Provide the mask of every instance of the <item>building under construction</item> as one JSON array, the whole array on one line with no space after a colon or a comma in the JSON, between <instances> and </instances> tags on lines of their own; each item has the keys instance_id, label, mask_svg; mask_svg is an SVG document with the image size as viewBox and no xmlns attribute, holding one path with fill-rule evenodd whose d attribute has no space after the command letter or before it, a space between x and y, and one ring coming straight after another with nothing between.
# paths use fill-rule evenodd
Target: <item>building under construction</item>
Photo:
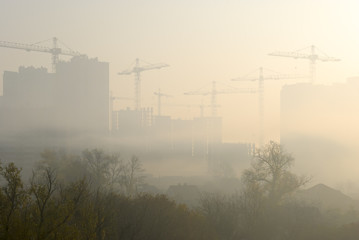
<instances>
[{"instance_id":1,"label":"building under construction","mask_svg":"<svg viewBox=\"0 0 359 240\"><path fill-rule=\"evenodd\" d=\"M100 62L96 59L89 59L85 57L74 57L70 61L57 63L57 73L49 73L46 68L20 67L18 72L5 71L3 77L3 96L0 96L0 158L4 161L12 161L24 169L26 173L31 172L32 163L40 159L40 154L45 148L55 149L62 148L77 149L81 150L85 147L94 146L100 138L108 134L109 118L109 64L105 62Z\"/></svg>"},{"instance_id":2,"label":"building under construction","mask_svg":"<svg viewBox=\"0 0 359 240\"><path fill-rule=\"evenodd\" d=\"M281 92L281 142L289 152L293 153L296 159L296 167L300 168L309 173L323 169L323 174L332 174L340 167L345 166L346 162L357 161L359 145L357 140L359 135L358 127L359 117L358 113L359 91L359 77L347 79L347 83L337 83L330 85L324 85L305 83L284 86ZM341 166L330 165L340 162ZM310 162L310 169L304 168ZM330 172L331 167L336 170L334 172Z\"/></svg>"},{"instance_id":3,"label":"building under construction","mask_svg":"<svg viewBox=\"0 0 359 240\"><path fill-rule=\"evenodd\" d=\"M247 144L228 144L222 142L222 118L218 117L200 117L189 120L177 119L173 119L169 116L154 116L151 108L145 108L141 110L133 110L129 109L114 111L112 115L112 130L111 132L112 140L117 143L116 147L128 151L136 152L136 155L145 156L146 159L152 159L155 161L162 159L169 161L181 161L185 163L205 162L207 170L212 174L222 174L220 169L224 166L237 166L249 161L252 146Z\"/></svg>"},{"instance_id":4,"label":"building under construction","mask_svg":"<svg viewBox=\"0 0 359 240\"><path fill-rule=\"evenodd\" d=\"M0 99L0 130L3 136L11 133L36 132L36 136L45 131L57 132L59 134L69 133L74 134L80 133L97 134L106 134L108 130L109 114L109 64L85 57L74 57L68 62L58 62L56 73L48 73L46 68L20 67L18 72L4 72L3 81L3 95Z\"/></svg>"},{"instance_id":5,"label":"building under construction","mask_svg":"<svg viewBox=\"0 0 359 240\"><path fill-rule=\"evenodd\" d=\"M105 62L100 62L96 59L90 59L85 56L77 56L68 61L61 61L56 63L56 72L48 72L47 68L20 67L18 72L5 71L3 77L3 94L0 98L0 158L16 162L21 166L31 167L30 163L22 164L18 161L29 160L38 160L42 151L46 148L56 148L63 147L75 150L82 150L89 147L100 147L110 148L117 152L135 154L141 157L145 156L147 160L156 159L160 155L165 159L187 160L192 161L196 159L207 161L210 168L215 168L222 159L224 146L222 142L222 119L216 116L208 117L203 116L191 120L173 119L169 116L154 115L152 108L126 109L115 111L110 111L113 98L109 93L109 64ZM241 152L247 153L247 147L241 148L235 145L225 147L241 149ZM237 161L238 154L234 154L225 158Z\"/></svg>"},{"instance_id":6,"label":"building under construction","mask_svg":"<svg viewBox=\"0 0 359 240\"><path fill-rule=\"evenodd\" d=\"M179 154L184 154L190 156L195 156L206 157L214 146L222 143L222 119L219 117L202 117L191 120L173 119L169 116L154 116L152 108L144 108L140 110L133 110L127 109L125 110L113 111L112 116L112 131L111 133L114 138L130 144L134 144L150 151L175 152Z\"/></svg>"}]
</instances>

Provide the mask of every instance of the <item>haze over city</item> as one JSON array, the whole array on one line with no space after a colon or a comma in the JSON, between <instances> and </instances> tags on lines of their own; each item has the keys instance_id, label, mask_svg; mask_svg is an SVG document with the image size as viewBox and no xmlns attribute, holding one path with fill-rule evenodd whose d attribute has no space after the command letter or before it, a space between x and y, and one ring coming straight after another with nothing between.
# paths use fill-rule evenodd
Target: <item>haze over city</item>
<instances>
[{"instance_id":1,"label":"haze over city","mask_svg":"<svg viewBox=\"0 0 359 240\"><path fill-rule=\"evenodd\" d=\"M323 206L358 209L359 191L358 163L359 155L358 127L359 73L357 57L359 53L359 3L353 0L339 1L230 0L190 1L139 0L129 1L98 0L84 1L3 0L0 5L0 139L0 172L4 178L7 164L14 162L20 169L24 183L39 170L38 166L54 167L66 185L75 178L77 170L92 181L93 187L102 188L132 200L144 193L162 194L178 203L184 203L191 209L204 208L210 199L208 193L221 192L223 204L237 193L242 197L257 186L266 207L287 207L284 202L288 199L320 201L312 198L312 192L329 192L344 201L328 202L329 197L323 197ZM223 231L216 224L215 231L221 239L263 239L255 234L233 228L231 233ZM274 185L276 176L265 168L267 153L270 159L286 159L280 170L281 185ZM93 172L93 159L97 159L109 168L100 179L99 173ZM359 216L344 220L338 226L359 222ZM137 177L126 183L131 168ZM260 179L261 174L269 174L265 180ZM196 214L210 218L199 210ZM38 239L46 235L39 230ZM112 174L118 169L118 180Z\"/></svg>"},{"instance_id":2,"label":"haze over city","mask_svg":"<svg viewBox=\"0 0 359 240\"><path fill-rule=\"evenodd\" d=\"M152 92L160 87L164 91L177 97L166 101L185 104L200 104L202 100L201 96L193 97L183 97L183 92L194 90L214 81L223 82L239 88L243 85L228 80L246 75L261 66L285 74L299 73L304 74L309 72L308 61L270 57L266 54L275 51L293 51L314 45L329 55L340 58L342 62L332 63L318 63L317 74L319 83L343 82L346 78L357 74L355 48L358 39L357 26L356 1L348 1L344 3L336 1L243 1L185 1L176 2L158 1L84 1L63 1L59 4L40 1L4 1L1 8L2 24L2 40L25 43L35 43L56 36L72 49L110 63L110 77L111 89L115 94L126 97L133 97L133 76L118 76L117 72L127 68L137 57L151 63L163 62L172 66L162 71L150 71L143 74L143 102L148 106L155 106L156 99ZM247 127L236 126L240 130L236 133L230 130L237 122L242 121L244 126L250 126L256 113L255 96L240 95L221 95L218 100L221 106L219 110L224 119L224 139L230 141L255 141L253 134L255 128L251 127L251 132L246 131ZM8 49L2 49L1 70L16 70L19 65L29 65L51 67L48 54L30 53ZM266 88L267 130L267 139L279 139L279 113L278 84L268 81ZM199 113L198 109L165 108L164 112L182 118L190 118ZM246 114L233 114L233 109L246 109ZM128 101L120 105L126 106Z\"/></svg>"}]
</instances>

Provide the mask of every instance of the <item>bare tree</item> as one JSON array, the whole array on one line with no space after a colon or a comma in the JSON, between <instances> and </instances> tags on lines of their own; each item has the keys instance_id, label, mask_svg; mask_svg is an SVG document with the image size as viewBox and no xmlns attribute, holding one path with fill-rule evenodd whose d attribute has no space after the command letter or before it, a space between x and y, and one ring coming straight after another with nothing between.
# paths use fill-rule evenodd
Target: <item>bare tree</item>
<instances>
[{"instance_id":1,"label":"bare tree","mask_svg":"<svg viewBox=\"0 0 359 240\"><path fill-rule=\"evenodd\" d=\"M108 184L108 182L109 168L114 161L114 159L110 157L112 156L106 154L103 150L98 149L97 149L90 150L86 150L82 152L82 158L85 163L86 163L88 171L90 175L91 180L95 187L96 188L102 187Z\"/></svg>"},{"instance_id":2,"label":"bare tree","mask_svg":"<svg viewBox=\"0 0 359 240\"><path fill-rule=\"evenodd\" d=\"M32 178L30 182L30 190L35 200L36 205L36 209L34 213L34 218L36 222L36 233L37 239L44 239L44 230L43 230L46 218L46 214L47 210L52 203L50 203L51 199L58 187L57 179L55 170L48 167L40 168L33 172Z\"/></svg>"},{"instance_id":3,"label":"bare tree","mask_svg":"<svg viewBox=\"0 0 359 240\"><path fill-rule=\"evenodd\" d=\"M56 235L60 239L64 239L61 236L72 234L68 232L71 224L68 224L78 209L81 208L81 204L87 196L89 192L88 187L88 183L85 178L65 185L60 184L57 179L57 171L49 167L42 167L33 172L33 176L30 182L30 192L32 195L34 204L33 206L32 217L34 233L34 239L40 240L41 239L57 239Z\"/></svg>"},{"instance_id":4,"label":"bare tree","mask_svg":"<svg viewBox=\"0 0 359 240\"><path fill-rule=\"evenodd\" d=\"M132 156L132 157L128 162L123 165L122 170L120 183L125 189L125 191L126 195L131 197L135 195L136 194L138 190L138 186L142 183L144 178L142 165L140 161L137 156Z\"/></svg>"},{"instance_id":5,"label":"bare tree","mask_svg":"<svg viewBox=\"0 0 359 240\"><path fill-rule=\"evenodd\" d=\"M281 145L273 141L272 141L260 149L256 149L254 156L254 160L251 165L251 168L245 171L243 175L243 179L246 184L259 184L259 185L272 203L278 203L285 195L294 191L305 184L309 181L309 177L300 177L290 172L289 170L294 161L293 157L283 149Z\"/></svg>"},{"instance_id":6,"label":"bare tree","mask_svg":"<svg viewBox=\"0 0 359 240\"><path fill-rule=\"evenodd\" d=\"M0 166L0 174L4 179L6 183L0 190L0 224L3 228L4 236L1 236L5 239L8 239L9 235L11 235L11 229L14 225L16 212L23 208L26 203L28 196L21 179L21 169L17 168L14 163L10 163L4 168Z\"/></svg>"}]
</instances>

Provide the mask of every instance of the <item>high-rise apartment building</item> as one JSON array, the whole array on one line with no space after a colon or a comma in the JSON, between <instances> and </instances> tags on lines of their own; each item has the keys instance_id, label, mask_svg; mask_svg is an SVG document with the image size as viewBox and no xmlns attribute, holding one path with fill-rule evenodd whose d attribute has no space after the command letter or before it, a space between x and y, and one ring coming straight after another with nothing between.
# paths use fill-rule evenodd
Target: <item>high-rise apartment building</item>
<instances>
[{"instance_id":1,"label":"high-rise apartment building","mask_svg":"<svg viewBox=\"0 0 359 240\"><path fill-rule=\"evenodd\" d=\"M100 62L96 59L89 59L86 57L73 57L71 61L58 63L56 73L48 73L46 68L20 67L18 72L13 72L5 71L3 79L3 95L0 99L0 131L5 135L28 133L39 135L43 132L54 133L61 135L64 133L79 134L83 133L90 134L106 134L109 127L109 64L104 62Z\"/></svg>"}]
</instances>

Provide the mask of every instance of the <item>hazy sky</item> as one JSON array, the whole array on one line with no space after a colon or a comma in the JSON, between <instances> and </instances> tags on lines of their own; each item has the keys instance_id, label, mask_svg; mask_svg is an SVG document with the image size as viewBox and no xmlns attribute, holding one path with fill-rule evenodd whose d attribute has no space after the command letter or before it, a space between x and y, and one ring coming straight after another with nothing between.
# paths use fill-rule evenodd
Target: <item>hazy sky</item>
<instances>
[{"instance_id":1,"label":"hazy sky","mask_svg":"<svg viewBox=\"0 0 359 240\"><path fill-rule=\"evenodd\" d=\"M317 64L317 78L319 83L343 82L347 77L359 75L358 65L359 19L359 2L354 0L271 0L204 0L200 1L136 0L127 1L119 0L79 0L75 1L65 0L0 0L0 40L27 43L35 43L56 36L68 46L91 57L98 57L100 61L110 62L110 81L114 94L133 98L133 76L117 76L116 73L129 67L136 57L151 63L167 63L171 67L161 70L156 70L142 73L143 105L156 107L156 99L153 93L160 87L162 91L175 97L162 101L176 105L186 104L199 105L202 101L209 105L209 98L198 96L183 96L183 92L195 90L206 86L209 91L211 81L218 81L218 90L225 89L229 85L236 87L256 87L255 83L239 83L228 80L245 75L261 66L283 73L307 74L309 70L309 61L266 56L270 52L278 50L291 51L304 48L313 44L330 56L341 58L342 62ZM223 116L224 128L224 141L255 141L257 137L257 95L218 95L219 115ZM9 70L17 70L20 65L28 65L51 67L51 56L47 54L0 48L0 71ZM266 139L279 137L279 94L280 84L267 81L265 99ZM199 107L163 106L163 113L180 118L189 118L200 115ZM133 102L124 102L118 107L133 106ZM205 114L211 114L207 108Z\"/></svg>"}]
</instances>

